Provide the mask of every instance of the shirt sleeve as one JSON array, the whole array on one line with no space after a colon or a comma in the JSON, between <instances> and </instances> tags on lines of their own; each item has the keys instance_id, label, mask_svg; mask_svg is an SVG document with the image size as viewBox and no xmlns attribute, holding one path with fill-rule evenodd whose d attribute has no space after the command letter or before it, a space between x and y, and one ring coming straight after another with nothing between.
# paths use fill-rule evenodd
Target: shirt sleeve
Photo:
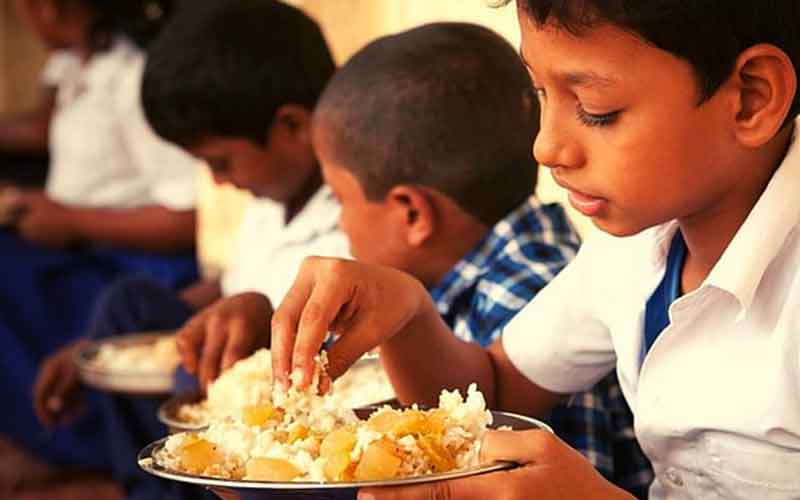
<instances>
[{"instance_id":1,"label":"shirt sleeve","mask_svg":"<svg viewBox=\"0 0 800 500\"><path fill-rule=\"evenodd\" d=\"M175 210L185 210L194 208L197 194L200 164L198 160L176 146L158 137L147 121L141 103L141 84L145 61L143 56L132 60L120 81L118 100L120 104L122 116L126 117L121 124L126 146L133 161L147 183L151 198L160 205Z\"/></svg>"},{"instance_id":2,"label":"shirt sleeve","mask_svg":"<svg viewBox=\"0 0 800 500\"><path fill-rule=\"evenodd\" d=\"M574 260L555 278L536 295L534 299L511 320L503 331L502 344L506 353L516 368L532 382L554 393L569 394L587 390L614 369L616 358L609 328L604 322L595 303L604 292L599 284L603 279L602 252L593 238L583 246Z\"/></svg>"},{"instance_id":3,"label":"shirt sleeve","mask_svg":"<svg viewBox=\"0 0 800 500\"><path fill-rule=\"evenodd\" d=\"M40 82L43 87L48 88L56 88L66 79L70 76L80 71L81 64L80 59L76 55L69 51L63 50L59 50L51 53L47 59L40 75Z\"/></svg>"},{"instance_id":4,"label":"shirt sleeve","mask_svg":"<svg viewBox=\"0 0 800 500\"><path fill-rule=\"evenodd\" d=\"M306 257L313 256L345 258L351 258L349 250L349 243L345 235L337 228L331 228L330 230L317 235L313 240L298 246L292 251L283 252L287 255L282 260L280 265L269 269L273 275L271 280L258 287L258 290L269 298L275 308L282 302L286 294L294 284L302 264Z\"/></svg>"}]
</instances>

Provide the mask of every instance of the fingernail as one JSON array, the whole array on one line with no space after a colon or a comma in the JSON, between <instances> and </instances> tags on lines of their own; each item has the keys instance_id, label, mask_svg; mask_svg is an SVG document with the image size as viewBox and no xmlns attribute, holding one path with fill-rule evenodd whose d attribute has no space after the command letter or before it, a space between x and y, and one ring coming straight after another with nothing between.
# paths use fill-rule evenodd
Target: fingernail
<instances>
[{"instance_id":1,"label":"fingernail","mask_svg":"<svg viewBox=\"0 0 800 500\"><path fill-rule=\"evenodd\" d=\"M374 494L367 492L359 492L358 495L358 500L376 500L376 498Z\"/></svg>"}]
</instances>

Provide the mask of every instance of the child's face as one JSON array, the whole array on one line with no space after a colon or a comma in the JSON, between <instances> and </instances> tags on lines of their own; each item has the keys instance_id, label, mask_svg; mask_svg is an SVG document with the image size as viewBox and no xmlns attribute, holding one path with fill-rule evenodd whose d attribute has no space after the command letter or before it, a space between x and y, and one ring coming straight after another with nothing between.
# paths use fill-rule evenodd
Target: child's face
<instances>
[{"instance_id":1,"label":"child's face","mask_svg":"<svg viewBox=\"0 0 800 500\"><path fill-rule=\"evenodd\" d=\"M736 180L730 169L739 146L726 128L733 116L724 85L710 100L700 105L698 85L689 64L617 28L606 26L589 30L577 37L551 26L538 26L521 11L522 52L542 105L541 128L533 148L534 155L541 164L549 167L556 182L569 191L570 202L600 228L615 235L629 235L665 221L711 212Z\"/></svg>"},{"instance_id":2,"label":"child's face","mask_svg":"<svg viewBox=\"0 0 800 500\"><path fill-rule=\"evenodd\" d=\"M211 136L188 149L190 153L204 161L208 166L216 182L221 184L228 183L240 189L246 190L258 197L266 197L282 203L290 201L303 187L314 167L313 154L309 151L309 161L303 162L300 154L289 159L281 146L272 142L266 145L257 144L247 139L221 137Z\"/></svg>"},{"instance_id":3,"label":"child's face","mask_svg":"<svg viewBox=\"0 0 800 500\"><path fill-rule=\"evenodd\" d=\"M326 146L319 140L314 141L324 179L339 201L341 206L339 226L349 239L351 255L361 261L389 266L412 272L409 248L400 231L405 225L397 218L401 215L384 202L368 200L359 180L348 170L330 161Z\"/></svg>"}]
</instances>

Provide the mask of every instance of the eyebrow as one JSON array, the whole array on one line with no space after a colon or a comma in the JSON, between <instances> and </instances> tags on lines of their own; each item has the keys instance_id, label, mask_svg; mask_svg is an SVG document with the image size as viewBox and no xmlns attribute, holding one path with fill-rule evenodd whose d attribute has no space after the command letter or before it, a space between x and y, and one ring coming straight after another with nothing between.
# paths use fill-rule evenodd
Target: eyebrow
<instances>
[{"instance_id":1,"label":"eyebrow","mask_svg":"<svg viewBox=\"0 0 800 500\"><path fill-rule=\"evenodd\" d=\"M557 74L557 79L564 81L569 87L583 87L587 88L598 87L608 87L620 82L617 78L602 75L593 71L576 71L574 72L566 72ZM531 66L524 56L521 45L517 51L522 62L529 71L532 70Z\"/></svg>"}]
</instances>

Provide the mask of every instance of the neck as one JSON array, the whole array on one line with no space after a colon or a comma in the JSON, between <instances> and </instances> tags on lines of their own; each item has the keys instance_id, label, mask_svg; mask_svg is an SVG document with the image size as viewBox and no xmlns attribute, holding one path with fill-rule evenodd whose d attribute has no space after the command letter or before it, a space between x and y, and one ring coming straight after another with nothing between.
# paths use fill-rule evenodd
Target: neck
<instances>
[{"instance_id":1,"label":"neck","mask_svg":"<svg viewBox=\"0 0 800 500\"><path fill-rule=\"evenodd\" d=\"M439 284L442 280L453 268L461 260L484 238L491 228L465 212L451 201L446 201L454 205L438 211L441 215L435 237L427 243L422 256L419 272L414 273L425 285L429 290Z\"/></svg>"},{"instance_id":2,"label":"neck","mask_svg":"<svg viewBox=\"0 0 800 500\"><path fill-rule=\"evenodd\" d=\"M729 194L705 210L679 220L679 224L687 246L687 254L682 276L682 293L687 293L699 287L717 263L755 205L775 172L780 165L790 144L794 127L788 127L782 131L765 147L754 154L746 167L740 170L745 179L737 185L742 187Z\"/></svg>"},{"instance_id":3,"label":"neck","mask_svg":"<svg viewBox=\"0 0 800 500\"><path fill-rule=\"evenodd\" d=\"M319 168L315 168L313 172L302 186L300 190L285 204L285 223L287 224L303 209L306 204L322 185L323 181L321 173Z\"/></svg>"}]
</instances>

